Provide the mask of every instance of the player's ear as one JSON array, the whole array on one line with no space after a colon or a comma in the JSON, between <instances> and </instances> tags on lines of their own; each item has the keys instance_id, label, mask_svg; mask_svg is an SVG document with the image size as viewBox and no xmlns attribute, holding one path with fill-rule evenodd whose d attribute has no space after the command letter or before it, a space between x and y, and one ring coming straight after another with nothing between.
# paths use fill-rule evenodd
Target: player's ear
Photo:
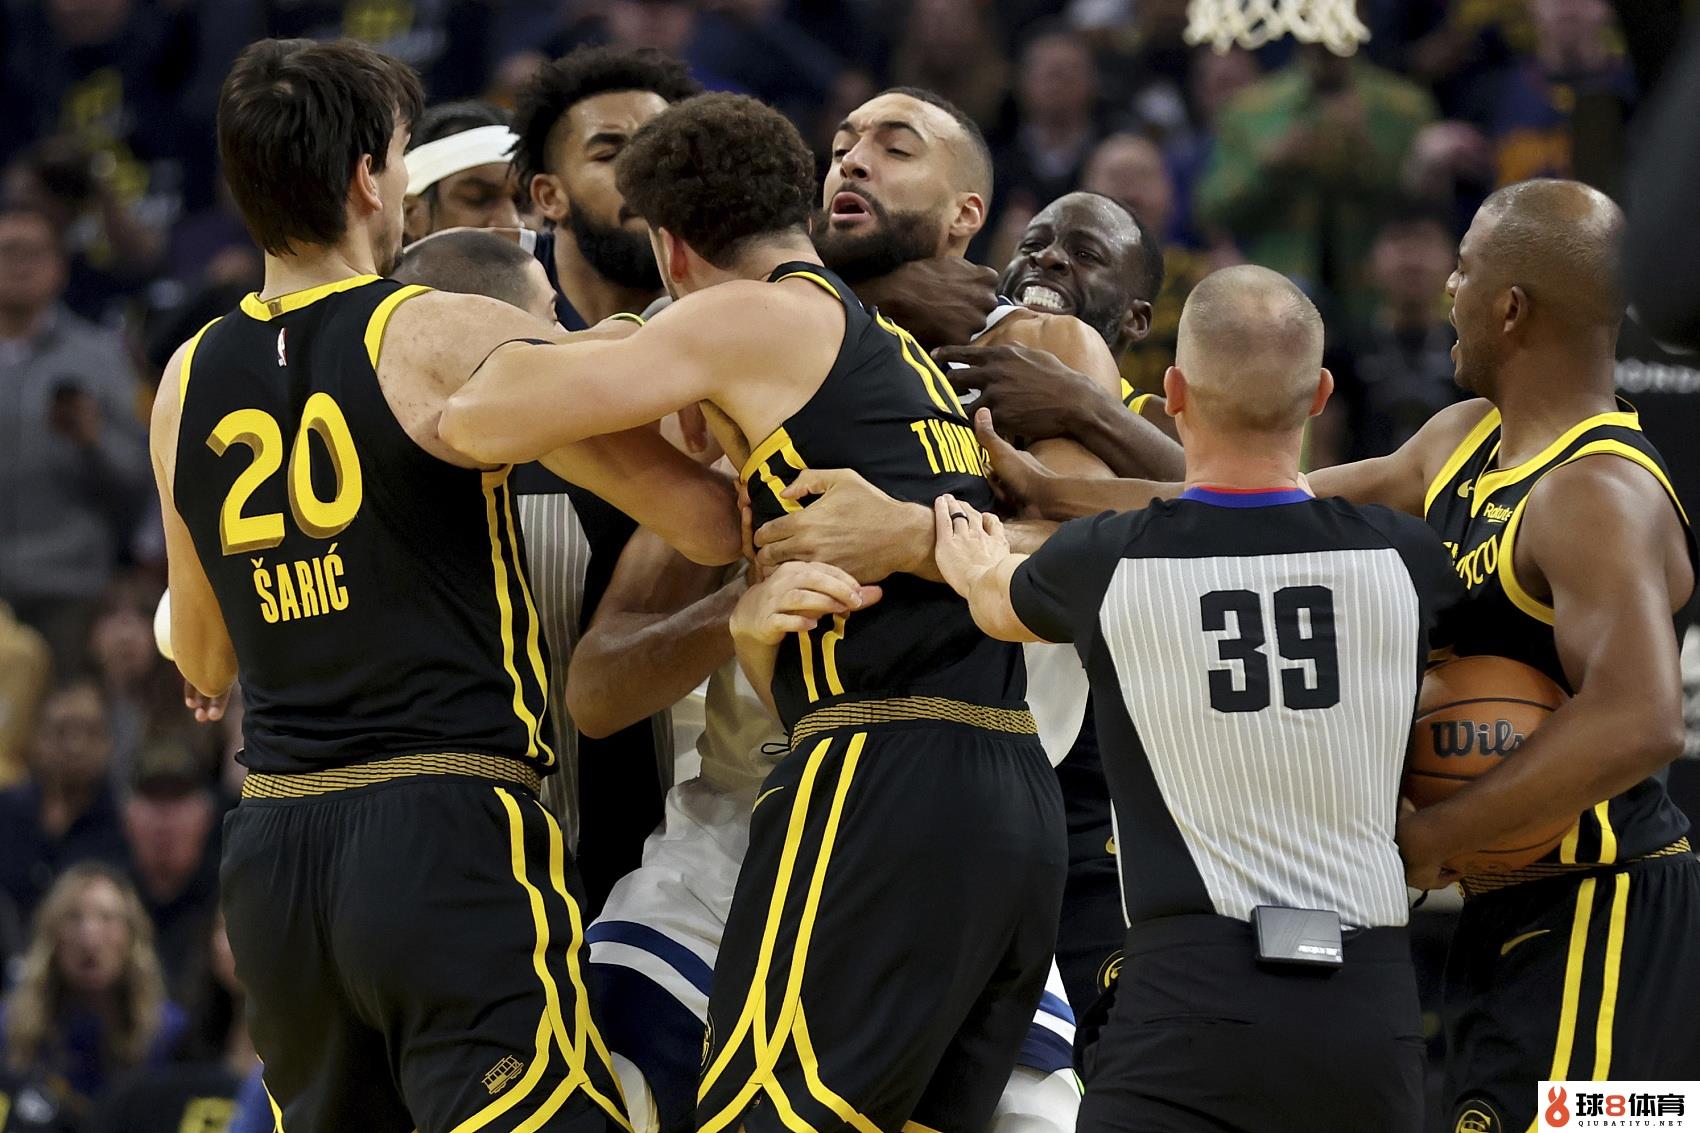
<instances>
[{"instance_id":1,"label":"player's ear","mask_svg":"<svg viewBox=\"0 0 1700 1133\"><path fill-rule=\"evenodd\" d=\"M1320 376L1315 396L1307 416L1314 419L1321 414L1334 390L1335 385L1333 376L1328 368L1324 367L1320 371Z\"/></svg>"},{"instance_id":2,"label":"player's ear","mask_svg":"<svg viewBox=\"0 0 1700 1133\"><path fill-rule=\"evenodd\" d=\"M1512 285L1499 299L1499 314L1504 332L1511 333L1531 314L1531 303L1528 295L1520 286Z\"/></svg>"},{"instance_id":3,"label":"player's ear","mask_svg":"<svg viewBox=\"0 0 1700 1133\"><path fill-rule=\"evenodd\" d=\"M559 177L552 174L540 173L532 177L529 187L530 198L537 209L545 218L558 224L566 220L571 212L570 200Z\"/></svg>"},{"instance_id":4,"label":"player's ear","mask_svg":"<svg viewBox=\"0 0 1700 1133\"><path fill-rule=\"evenodd\" d=\"M665 228L655 229L661 244L662 252L660 266L665 277L671 280L681 282L688 278L691 272L691 252L686 243Z\"/></svg>"},{"instance_id":5,"label":"player's ear","mask_svg":"<svg viewBox=\"0 0 1700 1133\"><path fill-rule=\"evenodd\" d=\"M373 168L373 157L369 154L363 154L355 169L349 190L349 199L371 213L382 211L382 195Z\"/></svg>"},{"instance_id":6,"label":"player's ear","mask_svg":"<svg viewBox=\"0 0 1700 1133\"><path fill-rule=\"evenodd\" d=\"M1152 304L1145 300L1134 300L1128 304L1121 325L1116 346L1118 350L1144 339L1150 331L1152 308Z\"/></svg>"},{"instance_id":7,"label":"player's ear","mask_svg":"<svg viewBox=\"0 0 1700 1133\"><path fill-rule=\"evenodd\" d=\"M986 202L979 193L970 192L958 195L956 215L948 228L950 238L963 240L970 239L978 233L984 226L987 216Z\"/></svg>"}]
</instances>

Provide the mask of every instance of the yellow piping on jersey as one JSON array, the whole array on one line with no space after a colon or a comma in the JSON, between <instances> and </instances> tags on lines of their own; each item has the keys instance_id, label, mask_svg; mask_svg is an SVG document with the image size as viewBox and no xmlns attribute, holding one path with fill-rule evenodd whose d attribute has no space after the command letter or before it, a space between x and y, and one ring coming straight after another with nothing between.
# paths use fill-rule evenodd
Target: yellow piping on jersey
<instances>
[{"instance_id":1,"label":"yellow piping on jersey","mask_svg":"<svg viewBox=\"0 0 1700 1133\"><path fill-rule=\"evenodd\" d=\"M1579 437L1593 428L1615 426L1639 431L1638 416L1632 411L1617 411L1595 415L1573 425L1536 455L1508 469L1488 471L1478 477L1471 505L1471 515L1476 514L1491 494L1508 485L1519 481L1540 470Z\"/></svg>"},{"instance_id":2,"label":"yellow piping on jersey","mask_svg":"<svg viewBox=\"0 0 1700 1133\"><path fill-rule=\"evenodd\" d=\"M206 323L186 344L181 362L179 376L179 394L181 407L185 399L190 377L190 367L197 348L202 338L209 329L220 320L221 316Z\"/></svg>"},{"instance_id":3,"label":"yellow piping on jersey","mask_svg":"<svg viewBox=\"0 0 1700 1133\"><path fill-rule=\"evenodd\" d=\"M284 1133L283 1114L278 1103L263 1080L263 1069L262 1071L262 1088L265 1093L274 1121L274 1133Z\"/></svg>"},{"instance_id":4,"label":"yellow piping on jersey","mask_svg":"<svg viewBox=\"0 0 1700 1133\"><path fill-rule=\"evenodd\" d=\"M329 295L357 288L379 280L378 275L357 275L337 281L289 293L270 299L262 299L256 291L244 296L240 303L241 312L259 321L269 321L273 318L304 308Z\"/></svg>"},{"instance_id":5,"label":"yellow piping on jersey","mask_svg":"<svg viewBox=\"0 0 1700 1133\"><path fill-rule=\"evenodd\" d=\"M1615 1009L1618 994L1630 877L1626 871L1616 875L1610 916L1600 1008L1596 1026L1595 1055L1592 1080L1603 1081L1610 1077Z\"/></svg>"},{"instance_id":6,"label":"yellow piping on jersey","mask_svg":"<svg viewBox=\"0 0 1700 1133\"><path fill-rule=\"evenodd\" d=\"M527 756L535 758L538 754L539 722L526 703L523 684L515 664L514 614L508 583L508 574L498 517L497 491L505 483L509 468L483 473L483 488L485 496L494 585L500 617L500 632L503 666L513 684L513 706L515 714L526 730L528 741Z\"/></svg>"},{"instance_id":7,"label":"yellow piping on jersey","mask_svg":"<svg viewBox=\"0 0 1700 1133\"><path fill-rule=\"evenodd\" d=\"M1500 424L1500 415L1497 408L1490 408L1480 421L1470 430L1453 451L1429 485L1424 500L1424 515L1432 508L1435 500L1463 466L1479 449L1485 440Z\"/></svg>"},{"instance_id":8,"label":"yellow piping on jersey","mask_svg":"<svg viewBox=\"0 0 1700 1133\"><path fill-rule=\"evenodd\" d=\"M1138 394L1126 403L1130 411L1136 415L1143 416L1143 409L1154 399L1156 395L1146 393Z\"/></svg>"},{"instance_id":9,"label":"yellow piping on jersey","mask_svg":"<svg viewBox=\"0 0 1700 1133\"><path fill-rule=\"evenodd\" d=\"M1601 839L1599 854L1599 864L1612 864L1616 862L1617 840L1609 816L1610 799L1597 804L1593 809L1595 817L1600 829Z\"/></svg>"},{"instance_id":10,"label":"yellow piping on jersey","mask_svg":"<svg viewBox=\"0 0 1700 1133\"><path fill-rule=\"evenodd\" d=\"M804 1010L799 1002L792 1034L794 1038L805 1083L811 1095L858 1133L883 1133L877 1125L854 1107L850 1102L827 1087L820 1075L818 1058L808 1033Z\"/></svg>"},{"instance_id":11,"label":"yellow piping on jersey","mask_svg":"<svg viewBox=\"0 0 1700 1133\"><path fill-rule=\"evenodd\" d=\"M843 302L843 297L827 279L816 273L808 271L793 271L773 281L777 283L794 278L800 278L808 280L816 284Z\"/></svg>"},{"instance_id":12,"label":"yellow piping on jersey","mask_svg":"<svg viewBox=\"0 0 1700 1133\"><path fill-rule=\"evenodd\" d=\"M630 312L618 312L608 317L608 321L624 321L631 322L640 327L646 325L646 321L641 314Z\"/></svg>"},{"instance_id":13,"label":"yellow piping on jersey","mask_svg":"<svg viewBox=\"0 0 1700 1133\"><path fill-rule=\"evenodd\" d=\"M826 682L830 695L842 695L845 690L840 679L836 663L836 647L843 638L846 628L847 615L842 613L833 615L833 628L823 635L821 644L822 662Z\"/></svg>"},{"instance_id":14,"label":"yellow piping on jersey","mask_svg":"<svg viewBox=\"0 0 1700 1133\"><path fill-rule=\"evenodd\" d=\"M1529 593L1517 579L1513 565L1515 540L1523 513L1531 496L1525 496L1516 506L1506 525L1499 552L1497 573L1506 595L1519 610L1549 626L1555 625L1555 614L1550 604L1541 601ZM1617 455L1649 471L1661 485L1676 508L1685 526L1690 522L1672 485L1655 460L1645 453L1621 441L1607 438L1588 442L1548 472L1588 456L1603 454ZM1617 424L1602 420L1607 417L1629 417L1633 428L1634 414L1611 414L1591 419L1595 423ZM1485 499L1481 485L1486 476L1478 480L1478 499ZM1565 435L1572 440L1575 429Z\"/></svg>"},{"instance_id":15,"label":"yellow piping on jersey","mask_svg":"<svg viewBox=\"0 0 1700 1133\"><path fill-rule=\"evenodd\" d=\"M412 285L399 289L383 299L377 306L370 317L364 335L364 343L371 366L376 372L383 337L389 321L395 310L402 302L432 290L422 285Z\"/></svg>"}]
</instances>

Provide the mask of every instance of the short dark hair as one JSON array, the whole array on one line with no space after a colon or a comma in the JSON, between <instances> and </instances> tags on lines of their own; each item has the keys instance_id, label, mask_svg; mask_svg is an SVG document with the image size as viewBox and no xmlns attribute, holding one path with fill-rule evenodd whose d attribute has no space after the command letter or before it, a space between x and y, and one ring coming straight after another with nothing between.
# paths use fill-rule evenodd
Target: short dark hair
<instances>
[{"instance_id":1,"label":"short dark hair","mask_svg":"<svg viewBox=\"0 0 1700 1133\"><path fill-rule=\"evenodd\" d=\"M1155 302L1164 282L1166 271L1165 257L1160 239L1139 215L1124 202L1110 195L1091 190L1078 190L1110 202L1127 216L1137 231L1139 247L1138 282L1141 297L1148 301Z\"/></svg>"},{"instance_id":2,"label":"short dark hair","mask_svg":"<svg viewBox=\"0 0 1700 1133\"><path fill-rule=\"evenodd\" d=\"M980 192L989 208L994 190L994 162L989 146L982 130L976 121L956 105L944 97L926 89L908 86L889 87L880 93L906 96L936 107L946 112L963 132L970 142L974 167L969 172L975 183L974 190Z\"/></svg>"},{"instance_id":3,"label":"short dark hair","mask_svg":"<svg viewBox=\"0 0 1700 1133\"><path fill-rule=\"evenodd\" d=\"M390 276L399 282L424 285L447 292L483 295L524 309L531 297L527 292L526 282L534 277L523 271L532 256L511 240L483 229L454 229L427 237L408 246Z\"/></svg>"},{"instance_id":4,"label":"short dark hair","mask_svg":"<svg viewBox=\"0 0 1700 1133\"><path fill-rule=\"evenodd\" d=\"M668 229L716 267L728 268L748 241L790 231L805 232L818 196L813 155L793 124L778 111L748 96L719 93L698 96L672 107L642 127L616 159L616 183L628 206L654 229Z\"/></svg>"},{"instance_id":5,"label":"short dark hair","mask_svg":"<svg viewBox=\"0 0 1700 1133\"><path fill-rule=\"evenodd\" d=\"M519 137L513 158L522 185L527 185L534 175L547 172L549 137L561 117L580 101L607 92L644 91L656 94L670 103L678 103L702 91L683 63L654 50L623 51L607 47L585 46L541 67L517 94L512 128Z\"/></svg>"},{"instance_id":6,"label":"short dark hair","mask_svg":"<svg viewBox=\"0 0 1700 1133\"><path fill-rule=\"evenodd\" d=\"M375 173L384 170L393 133L420 118L424 98L417 75L408 66L350 39L333 42L269 39L252 44L237 58L220 91L217 118L219 151L226 180L251 235L268 254L290 254L300 245L332 245L346 233L345 198L362 155L370 155Z\"/></svg>"},{"instance_id":7,"label":"short dark hair","mask_svg":"<svg viewBox=\"0 0 1700 1133\"><path fill-rule=\"evenodd\" d=\"M434 105L427 108L414 123L408 147L409 152L422 145L473 129L495 125L507 126L510 120L508 112L482 100L465 100Z\"/></svg>"}]
</instances>

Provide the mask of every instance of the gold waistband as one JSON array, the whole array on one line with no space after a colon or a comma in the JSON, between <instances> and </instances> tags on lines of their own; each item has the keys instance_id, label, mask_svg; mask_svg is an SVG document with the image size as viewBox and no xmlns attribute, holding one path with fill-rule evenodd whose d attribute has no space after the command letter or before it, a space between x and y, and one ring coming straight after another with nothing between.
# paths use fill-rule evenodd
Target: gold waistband
<instances>
[{"instance_id":1,"label":"gold waistband","mask_svg":"<svg viewBox=\"0 0 1700 1133\"><path fill-rule=\"evenodd\" d=\"M792 729L790 741L793 746L825 731L913 721L942 721L993 731L1037 737L1038 730L1032 714L1025 709L994 708L940 697L911 696L890 699L843 703L816 710L802 717Z\"/></svg>"},{"instance_id":2,"label":"gold waistband","mask_svg":"<svg viewBox=\"0 0 1700 1133\"><path fill-rule=\"evenodd\" d=\"M495 780L524 787L536 793L542 782L536 770L513 759L487 755L451 753L400 756L325 770L290 774L250 773L244 780L241 792L242 798L305 798L360 788L412 777L435 777L452 776Z\"/></svg>"},{"instance_id":3,"label":"gold waistband","mask_svg":"<svg viewBox=\"0 0 1700 1133\"><path fill-rule=\"evenodd\" d=\"M1514 885L1561 876L1615 870L1631 864L1692 852L1689 838L1685 836L1676 841L1645 855L1615 863L1573 863L1539 862L1503 873L1473 875L1461 879L1459 884L1466 898L1474 897L1504 889Z\"/></svg>"}]
</instances>

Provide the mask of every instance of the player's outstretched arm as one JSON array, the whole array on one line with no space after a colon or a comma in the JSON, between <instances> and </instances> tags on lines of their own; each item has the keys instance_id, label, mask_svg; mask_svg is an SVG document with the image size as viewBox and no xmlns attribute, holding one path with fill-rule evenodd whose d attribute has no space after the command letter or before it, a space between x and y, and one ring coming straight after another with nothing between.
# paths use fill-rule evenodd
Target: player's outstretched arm
<instances>
[{"instance_id":1,"label":"player's outstretched arm","mask_svg":"<svg viewBox=\"0 0 1700 1133\"><path fill-rule=\"evenodd\" d=\"M1515 756L1443 802L1406 816L1400 822L1399 839L1411 884L1432 887L1442 863L1453 857L1581 813L1664 767L1681 752L1684 736L1680 664L1670 618L1693 591L1694 576L1674 509L1654 478L1627 460L1599 454L1558 469L1543 479L1525 505L1510 566L1532 595L1549 594L1556 644L1574 695L1528 738Z\"/></svg>"},{"instance_id":2,"label":"player's outstretched arm","mask_svg":"<svg viewBox=\"0 0 1700 1133\"><path fill-rule=\"evenodd\" d=\"M996 432L990 411L982 409L975 412L975 430L988 456L1001 494L1009 503L1030 508L1046 519L1059 521L1110 511L1138 510L1156 499L1170 498L1180 492L1182 484L1133 479L1105 479L1056 476L1032 455L1018 450Z\"/></svg>"},{"instance_id":3,"label":"player's outstretched arm","mask_svg":"<svg viewBox=\"0 0 1700 1133\"><path fill-rule=\"evenodd\" d=\"M728 619L746 588L742 575L722 585L725 570L691 563L648 529L639 529L626 544L590 626L573 652L565 690L569 712L579 731L596 738L604 737L675 705L734 654Z\"/></svg>"},{"instance_id":4,"label":"player's outstretched arm","mask_svg":"<svg viewBox=\"0 0 1700 1133\"><path fill-rule=\"evenodd\" d=\"M1484 399L1475 399L1449 407L1435 414L1412 438L1390 455L1329 467L1307 474L1307 480L1318 497L1340 496L1355 504L1379 504L1420 517L1425 514L1426 496L1432 480L1462 440L1487 414L1492 406Z\"/></svg>"},{"instance_id":5,"label":"player's outstretched arm","mask_svg":"<svg viewBox=\"0 0 1700 1133\"><path fill-rule=\"evenodd\" d=\"M958 390L979 389L983 406L991 410L1010 435L1035 439L1065 436L1076 441L1119 477L1180 478L1185 468L1180 446L1150 421L1129 411L1116 395L1120 382L1110 387L1060 360L1054 353L1024 345L975 345L936 350L933 357L942 364L954 364L945 372Z\"/></svg>"},{"instance_id":6,"label":"player's outstretched arm","mask_svg":"<svg viewBox=\"0 0 1700 1133\"><path fill-rule=\"evenodd\" d=\"M185 679L209 702L219 701L231 688L237 676L236 652L212 586L199 559L190 532L175 505L172 484L181 408L181 368L185 348L180 348L165 370L154 404L150 430L150 451L165 531L170 603L170 643L172 656Z\"/></svg>"},{"instance_id":7,"label":"player's outstretched arm","mask_svg":"<svg viewBox=\"0 0 1700 1133\"><path fill-rule=\"evenodd\" d=\"M654 428L641 427L579 441L545 455L541 463L564 479L588 489L651 530L695 564L724 565L740 557L742 546L735 486L729 477L702 466L674 447Z\"/></svg>"},{"instance_id":8,"label":"player's outstretched arm","mask_svg":"<svg viewBox=\"0 0 1700 1133\"><path fill-rule=\"evenodd\" d=\"M778 647L787 634L812 631L822 617L868 608L883 595L879 586L860 586L849 574L826 563L785 563L761 582L747 588L734 609L729 623L738 661L748 679L776 720L778 715L772 696L772 684Z\"/></svg>"},{"instance_id":9,"label":"player's outstretched arm","mask_svg":"<svg viewBox=\"0 0 1700 1133\"><path fill-rule=\"evenodd\" d=\"M644 426L697 401L717 401L728 376L749 375L755 380L774 371L788 340L774 336L773 328L786 326L791 303L771 285L735 280L688 296L668 307L635 333L622 337L571 336L567 341L538 344L519 340L497 345L447 402L439 428L444 439L460 452L489 463L524 462L590 437Z\"/></svg>"},{"instance_id":10,"label":"player's outstretched arm","mask_svg":"<svg viewBox=\"0 0 1700 1133\"><path fill-rule=\"evenodd\" d=\"M909 573L933 581L942 581L934 555L934 518L929 505L894 499L851 469L806 470L800 473L781 495L807 503L803 508L771 520L753 533L757 567L768 572L784 562L829 562L863 582L877 582L894 573ZM1005 526L1006 537L1018 552L1031 553L1056 529L1056 524L1045 520L1015 520Z\"/></svg>"},{"instance_id":11,"label":"player's outstretched arm","mask_svg":"<svg viewBox=\"0 0 1700 1133\"><path fill-rule=\"evenodd\" d=\"M1011 602L1010 587L1014 571L1028 556L1012 552L997 515L981 512L945 493L934 501L935 557L943 580L967 600L976 625L991 638L1013 642L1029 642L1042 640L1022 623Z\"/></svg>"}]
</instances>

